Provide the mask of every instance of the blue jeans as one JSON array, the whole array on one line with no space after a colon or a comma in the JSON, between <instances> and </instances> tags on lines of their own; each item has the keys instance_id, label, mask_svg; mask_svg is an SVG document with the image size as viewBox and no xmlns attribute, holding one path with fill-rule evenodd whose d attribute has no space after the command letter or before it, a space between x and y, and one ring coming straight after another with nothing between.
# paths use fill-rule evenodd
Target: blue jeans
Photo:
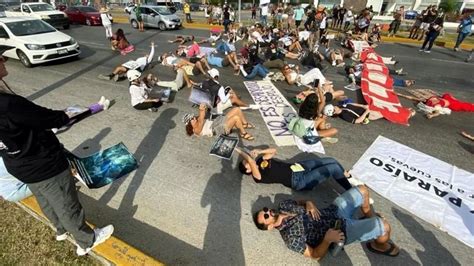
<instances>
[{"instance_id":1,"label":"blue jeans","mask_svg":"<svg viewBox=\"0 0 474 266\"><path fill-rule=\"evenodd\" d=\"M338 213L339 217L344 219L346 223L345 231L346 233L345 245L355 242L362 242L372 240L377 238L385 233L384 229L383 220L379 217L366 218L361 220L353 219L354 212L362 205L364 200L362 195L357 186L338 196L332 203L338 207Z\"/></svg>"},{"instance_id":2,"label":"blue jeans","mask_svg":"<svg viewBox=\"0 0 474 266\"><path fill-rule=\"evenodd\" d=\"M405 80L396 78L394 77L392 77L393 81L393 86L402 87L406 87Z\"/></svg>"},{"instance_id":3,"label":"blue jeans","mask_svg":"<svg viewBox=\"0 0 474 266\"><path fill-rule=\"evenodd\" d=\"M261 24L264 26L268 25L267 24L267 16L262 16L264 15L260 16Z\"/></svg>"},{"instance_id":4,"label":"blue jeans","mask_svg":"<svg viewBox=\"0 0 474 266\"><path fill-rule=\"evenodd\" d=\"M455 47L453 48L458 48L460 45L469 34L470 33L464 33L460 32L459 34L458 32L458 35Z\"/></svg>"},{"instance_id":5,"label":"blue jeans","mask_svg":"<svg viewBox=\"0 0 474 266\"><path fill-rule=\"evenodd\" d=\"M251 73L250 73L244 78L249 79L251 79L256 78L254 77L258 75L263 78L269 73L269 70L260 64L258 64L254 66Z\"/></svg>"},{"instance_id":6,"label":"blue jeans","mask_svg":"<svg viewBox=\"0 0 474 266\"><path fill-rule=\"evenodd\" d=\"M425 49L426 46L429 42L428 48L425 50L430 51L436 38L438 37L439 33L438 31L429 31L426 36L425 40L421 48L421 49Z\"/></svg>"},{"instance_id":7,"label":"blue jeans","mask_svg":"<svg viewBox=\"0 0 474 266\"><path fill-rule=\"evenodd\" d=\"M231 50L229 46L223 41L222 41L218 43L216 47L216 50L222 52L231 52Z\"/></svg>"},{"instance_id":8,"label":"blue jeans","mask_svg":"<svg viewBox=\"0 0 474 266\"><path fill-rule=\"evenodd\" d=\"M292 178L292 188L296 190L310 190L326 180L331 177L337 180L340 179L345 179L344 173L344 169L336 159L330 158L318 158L320 159L315 159L298 162L305 170L300 172L294 172Z\"/></svg>"}]
</instances>

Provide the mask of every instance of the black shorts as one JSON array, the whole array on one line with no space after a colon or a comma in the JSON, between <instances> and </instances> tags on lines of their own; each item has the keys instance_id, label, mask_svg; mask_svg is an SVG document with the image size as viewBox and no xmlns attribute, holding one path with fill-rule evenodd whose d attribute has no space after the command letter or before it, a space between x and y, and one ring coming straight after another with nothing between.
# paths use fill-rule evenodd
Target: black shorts
<instances>
[{"instance_id":1,"label":"black shorts","mask_svg":"<svg viewBox=\"0 0 474 266\"><path fill-rule=\"evenodd\" d=\"M201 59L202 58L195 57L191 57L189 60L190 62L194 64L200 61Z\"/></svg>"}]
</instances>

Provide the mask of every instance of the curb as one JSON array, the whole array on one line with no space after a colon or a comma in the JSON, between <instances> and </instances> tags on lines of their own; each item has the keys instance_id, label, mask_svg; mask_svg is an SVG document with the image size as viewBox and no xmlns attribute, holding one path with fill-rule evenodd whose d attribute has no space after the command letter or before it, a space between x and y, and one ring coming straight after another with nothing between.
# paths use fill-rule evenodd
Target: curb
<instances>
[{"instance_id":1,"label":"curb","mask_svg":"<svg viewBox=\"0 0 474 266\"><path fill-rule=\"evenodd\" d=\"M108 240L94 248L89 254L100 261L103 265L164 265L163 263L147 255L146 254L114 236L111 236ZM34 196L31 196L17 203L22 208L29 213L35 218L52 227L50 223L43 214ZM68 237L68 241L74 242ZM96 227L89 223L88 223L92 227Z\"/></svg>"}]
</instances>

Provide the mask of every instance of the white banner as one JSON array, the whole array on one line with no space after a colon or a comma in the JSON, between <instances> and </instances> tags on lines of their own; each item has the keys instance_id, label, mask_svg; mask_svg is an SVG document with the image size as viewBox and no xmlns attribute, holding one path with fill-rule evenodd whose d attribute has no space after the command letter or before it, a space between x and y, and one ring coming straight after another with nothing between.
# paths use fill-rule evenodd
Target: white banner
<instances>
[{"instance_id":1,"label":"white banner","mask_svg":"<svg viewBox=\"0 0 474 266\"><path fill-rule=\"evenodd\" d=\"M287 146L296 145L292 134L287 127L292 118L297 117L297 114L295 110L287 100L273 84L271 81L245 81L244 83L255 103L260 106L259 110L277 146ZM317 149L313 151L324 153L324 149L321 142L314 145Z\"/></svg>"},{"instance_id":2,"label":"white banner","mask_svg":"<svg viewBox=\"0 0 474 266\"><path fill-rule=\"evenodd\" d=\"M469 246L474 248L474 174L461 169L384 137L379 136L354 166L351 173L362 181L373 190L415 215L441 229Z\"/></svg>"}]
</instances>

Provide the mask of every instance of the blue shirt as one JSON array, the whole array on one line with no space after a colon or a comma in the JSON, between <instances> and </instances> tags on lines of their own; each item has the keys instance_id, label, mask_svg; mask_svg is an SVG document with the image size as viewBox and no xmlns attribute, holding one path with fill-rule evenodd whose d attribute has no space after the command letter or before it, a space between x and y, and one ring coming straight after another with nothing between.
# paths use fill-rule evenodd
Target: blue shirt
<instances>
[{"instance_id":1,"label":"blue shirt","mask_svg":"<svg viewBox=\"0 0 474 266\"><path fill-rule=\"evenodd\" d=\"M299 21L302 20L303 16L304 16L304 12L303 8L299 8L294 11L294 16L295 20Z\"/></svg>"},{"instance_id":2,"label":"blue shirt","mask_svg":"<svg viewBox=\"0 0 474 266\"><path fill-rule=\"evenodd\" d=\"M473 23L472 19L473 17L472 15L469 17L461 20L459 27L461 33L467 34L471 33L471 28Z\"/></svg>"}]
</instances>

